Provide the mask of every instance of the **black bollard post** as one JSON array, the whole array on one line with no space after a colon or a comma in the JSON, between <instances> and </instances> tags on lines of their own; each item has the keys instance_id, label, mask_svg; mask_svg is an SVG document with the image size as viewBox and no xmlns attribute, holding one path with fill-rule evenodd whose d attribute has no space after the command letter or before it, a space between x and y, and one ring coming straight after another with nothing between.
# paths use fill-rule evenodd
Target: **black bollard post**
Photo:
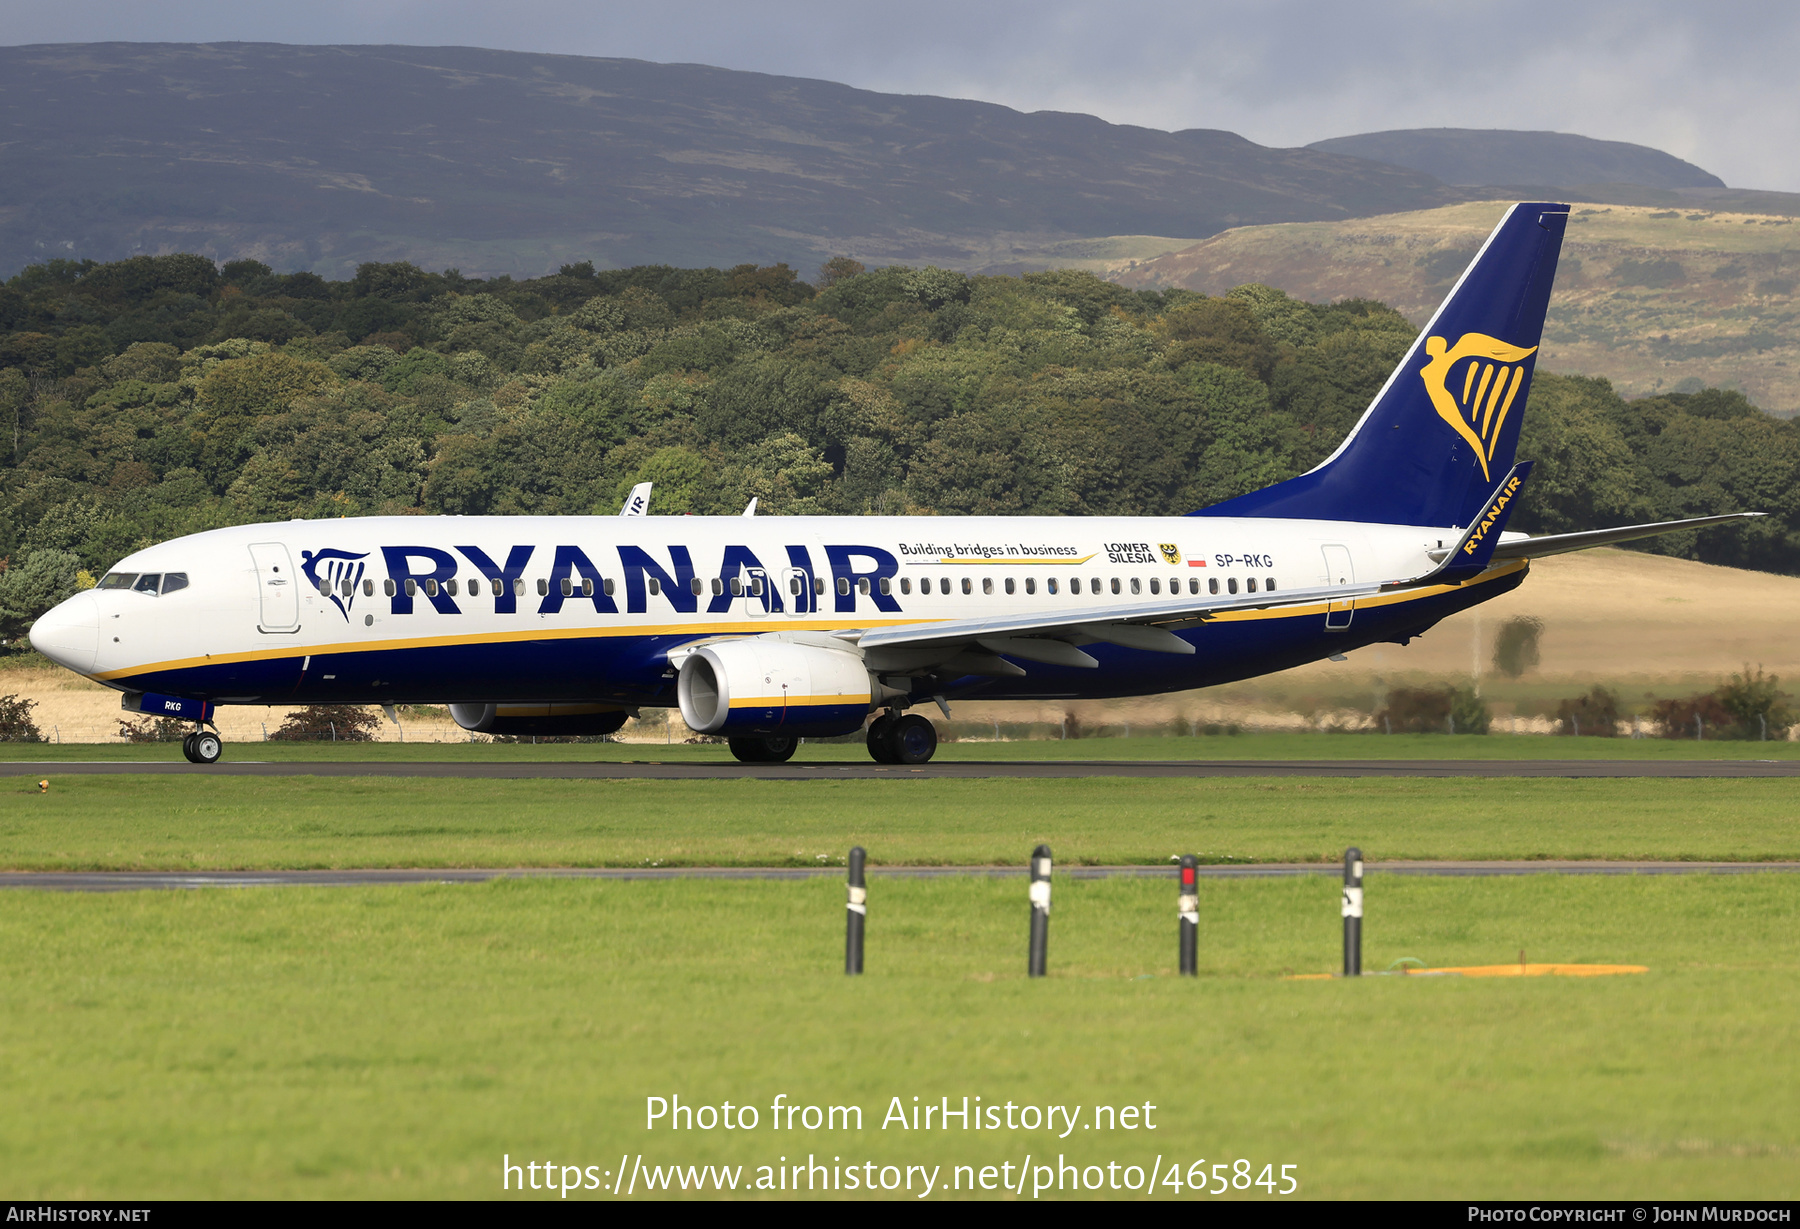
<instances>
[{"instance_id":1,"label":"black bollard post","mask_svg":"<svg viewBox=\"0 0 1800 1229\"><path fill-rule=\"evenodd\" d=\"M1179 973L1183 976L1197 976L1197 937L1198 915L1197 880L1197 858L1193 855L1184 855L1180 861L1178 906L1179 924Z\"/></svg>"},{"instance_id":2,"label":"black bollard post","mask_svg":"<svg viewBox=\"0 0 1800 1229\"><path fill-rule=\"evenodd\" d=\"M863 972L864 940L867 895L864 870L866 854L861 846L850 849L848 859L848 886L846 960L845 970L847 975L859 975Z\"/></svg>"},{"instance_id":3,"label":"black bollard post","mask_svg":"<svg viewBox=\"0 0 1800 1229\"><path fill-rule=\"evenodd\" d=\"M1046 971L1048 920L1051 901L1051 884L1052 862L1051 851L1047 845L1038 845L1033 852L1030 865L1029 897L1031 906L1029 941L1028 972L1029 977L1043 977Z\"/></svg>"},{"instance_id":4,"label":"black bollard post","mask_svg":"<svg viewBox=\"0 0 1800 1229\"><path fill-rule=\"evenodd\" d=\"M1360 976L1362 971L1363 857L1360 849L1352 847L1346 851L1344 862L1344 881L1342 903L1342 914L1344 922L1343 976Z\"/></svg>"}]
</instances>

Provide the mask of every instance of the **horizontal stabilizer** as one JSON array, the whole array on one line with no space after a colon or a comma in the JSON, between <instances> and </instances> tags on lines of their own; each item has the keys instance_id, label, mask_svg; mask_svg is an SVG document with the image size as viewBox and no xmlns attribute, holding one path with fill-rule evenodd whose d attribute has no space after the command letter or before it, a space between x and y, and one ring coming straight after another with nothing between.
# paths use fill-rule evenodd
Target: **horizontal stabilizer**
<instances>
[{"instance_id":1,"label":"horizontal stabilizer","mask_svg":"<svg viewBox=\"0 0 1800 1229\"><path fill-rule=\"evenodd\" d=\"M1753 512L1736 513L1622 527L1611 529L1534 537L1503 542L1494 549L1493 556L1496 560L1545 557L1645 538L1676 531L1731 523L1763 517L1767 513Z\"/></svg>"}]
</instances>

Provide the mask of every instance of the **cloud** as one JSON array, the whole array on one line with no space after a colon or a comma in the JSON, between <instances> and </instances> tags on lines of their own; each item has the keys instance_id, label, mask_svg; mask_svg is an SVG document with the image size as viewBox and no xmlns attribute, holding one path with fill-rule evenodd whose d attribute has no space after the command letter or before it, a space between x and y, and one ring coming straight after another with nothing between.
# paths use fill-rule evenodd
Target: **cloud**
<instances>
[{"instance_id":1,"label":"cloud","mask_svg":"<svg viewBox=\"0 0 1800 1229\"><path fill-rule=\"evenodd\" d=\"M1106 5L1074 0L914 1L818 0L666 0L654 5L606 0L358 0L320 0L304 5L208 0L153 5L117 0L64 0L56 6L0 0L8 42L187 41L450 44L684 62L834 80L874 90L978 98L1020 108L1077 111L1155 128L1223 127L1265 144L1292 145L1364 131L1435 126L1556 130L1650 145L1696 162L1734 185L1800 191L1800 78L1800 7L1775 0L1636 0L1632 3L1531 0L1447 4L1417 0L1267 0L1263 3L1175 0Z\"/></svg>"}]
</instances>

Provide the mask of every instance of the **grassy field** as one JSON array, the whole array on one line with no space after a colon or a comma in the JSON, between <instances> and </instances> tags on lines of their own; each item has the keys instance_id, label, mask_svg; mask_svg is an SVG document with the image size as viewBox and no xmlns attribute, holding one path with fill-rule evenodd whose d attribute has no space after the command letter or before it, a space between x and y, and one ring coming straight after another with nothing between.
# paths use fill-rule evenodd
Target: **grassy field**
<instances>
[{"instance_id":1,"label":"grassy field","mask_svg":"<svg viewBox=\"0 0 1800 1229\"><path fill-rule=\"evenodd\" d=\"M1057 884L1048 980L1024 979L1025 901L1016 880L876 881L865 978L842 979L842 886L832 882L505 882L465 887L135 893L104 896L0 893L0 930L9 940L0 1142L10 1198L287 1197L499 1197L502 1155L612 1172L623 1153L651 1165L740 1165L743 1187L779 1160L937 1166L938 1199L959 1165L1152 1164L1293 1164L1301 1197L1793 1198L1800 1193L1800 1122L1794 1114L1800 1029L1800 876L1371 880L1366 964L1378 970L1405 956L1436 966L1530 960L1643 963L1648 975L1597 979L1281 981L1284 972L1331 970L1337 957L1336 885L1327 879L1206 884L1202 900L1202 977L1176 979L1169 884L1118 880ZM988 1105L1081 1106L1078 1130L911 1131L881 1124L889 1106L968 1096ZM757 1130L646 1131L646 1097L679 1095L684 1103L758 1105ZM768 1107L779 1093L800 1104L861 1106L863 1130L772 1131ZM1092 1130L1091 1107L1147 1104L1156 1130Z\"/></svg>"},{"instance_id":2,"label":"grassy field","mask_svg":"<svg viewBox=\"0 0 1800 1229\"><path fill-rule=\"evenodd\" d=\"M813 865L839 863L851 844L863 844L877 864L1019 865L1037 842L1047 841L1063 864L1157 864L1191 851L1211 862L1334 860L1351 844L1373 859L1611 858L1618 859L1753 860L1800 859L1793 782L1785 780L1182 779L764 781L425 780L361 777L68 776L39 794L34 777L0 779L0 869L240 869L338 867Z\"/></svg>"}]
</instances>

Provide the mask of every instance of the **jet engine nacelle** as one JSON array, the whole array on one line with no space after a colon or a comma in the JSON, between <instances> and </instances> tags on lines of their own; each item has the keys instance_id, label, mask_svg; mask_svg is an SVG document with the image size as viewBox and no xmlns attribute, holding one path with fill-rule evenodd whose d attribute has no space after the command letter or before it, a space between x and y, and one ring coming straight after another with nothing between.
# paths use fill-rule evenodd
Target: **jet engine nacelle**
<instances>
[{"instance_id":1,"label":"jet engine nacelle","mask_svg":"<svg viewBox=\"0 0 1800 1229\"><path fill-rule=\"evenodd\" d=\"M574 737L607 735L620 730L629 714L617 705L573 703L530 703L468 704L449 704L450 715L462 729L504 736Z\"/></svg>"},{"instance_id":2,"label":"jet engine nacelle","mask_svg":"<svg viewBox=\"0 0 1800 1229\"><path fill-rule=\"evenodd\" d=\"M860 728L872 706L873 686L870 674L858 654L811 645L753 638L706 645L690 653L681 663L677 686L681 715L690 728L705 734L785 733L800 736L826 737L850 733Z\"/></svg>"}]
</instances>

